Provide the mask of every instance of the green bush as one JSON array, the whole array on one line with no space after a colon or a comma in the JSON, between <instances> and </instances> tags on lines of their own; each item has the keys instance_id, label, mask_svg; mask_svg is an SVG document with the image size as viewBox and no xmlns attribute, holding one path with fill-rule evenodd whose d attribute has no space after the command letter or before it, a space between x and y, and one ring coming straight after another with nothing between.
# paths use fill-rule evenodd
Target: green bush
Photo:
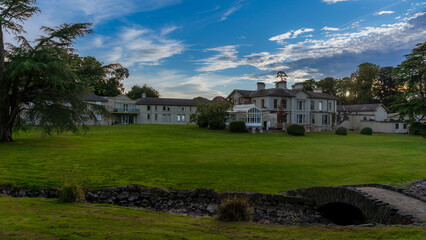
<instances>
[{"instance_id":1,"label":"green bush","mask_svg":"<svg viewBox=\"0 0 426 240\"><path fill-rule=\"evenodd\" d=\"M426 123L414 122L414 123L410 125L409 130L409 134L412 135L420 135L424 137L426 137Z\"/></svg>"},{"instance_id":2,"label":"green bush","mask_svg":"<svg viewBox=\"0 0 426 240\"><path fill-rule=\"evenodd\" d=\"M305 129L303 125L294 124L290 124L286 129L288 134L295 136L304 136L305 132Z\"/></svg>"},{"instance_id":3,"label":"green bush","mask_svg":"<svg viewBox=\"0 0 426 240\"><path fill-rule=\"evenodd\" d=\"M218 209L217 216L220 221L232 222L239 221L249 221L251 217L250 214L250 210L249 212L250 207L249 202L247 198L238 197L236 196L235 196L223 199Z\"/></svg>"},{"instance_id":4,"label":"green bush","mask_svg":"<svg viewBox=\"0 0 426 240\"><path fill-rule=\"evenodd\" d=\"M232 121L229 126L230 132L237 133L246 133L247 131L246 125L245 122L241 121Z\"/></svg>"},{"instance_id":5,"label":"green bush","mask_svg":"<svg viewBox=\"0 0 426 240\"><path fill-rule=\"evenodd\" d=\"M85 202L85 196L82 187L78 184L73 184L67 184L62 187L60 193L59 197L59 201L64 202L70 203L73 202Z\"/></svg>"},{"instance_id":6,"label":"green bush","mask_svg":"<svg viewBox=\"0 0 426 240\"><path fill-rule=\"evenodd\" d=\"M338 129L337 127L335 134L340 135L347 135L347 129L343 127L339 127Z\"/></svg>"},{"instance_id":7,"label":"green bush","mask_svg":"<svg viewBox=\"0 0 426 240\"><path fill-rule=\"evenodd\" d=\"M367 127L363 128L360 132L361 134L366 135L372 135L373 132L371 128L370 127Z\"/></svg>"},{"instance_id":8,"label":"green bush","mask_svg":"<svg viewBox=\"0 0 426 240\"><path fill-rule=\"evenodd\" d=\"M215 130L224 130L226 127L225 121L222 119L216 118L218 119L211 120L209 126L210 129Z\"/></svg>"},{"instance_id":9,"label":"green bush","mask_svg":"<svg viewBox=\"0 0 426 240\"><path fill-rule=\"evenodd\" d=\"M196 123L198 127L203 128L207 128L209 124L208 121L208 120L200 118L198 119L197 119Z\"/></svg>"}]
</instances>

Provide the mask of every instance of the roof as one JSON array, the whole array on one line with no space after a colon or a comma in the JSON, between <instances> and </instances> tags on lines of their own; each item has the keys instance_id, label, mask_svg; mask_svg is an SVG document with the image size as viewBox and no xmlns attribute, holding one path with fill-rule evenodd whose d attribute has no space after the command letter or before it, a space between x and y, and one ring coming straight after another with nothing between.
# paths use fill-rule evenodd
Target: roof
<instances>
[{"instance_id":1,"label":"roof","mask_svg":"<svg viewBox=\"0 0 426 240\"><path fill-rule=\"evenodd\" d=\"M231 111L228 111L232 113L243 112L247 112L252 109L254 109L252 108L259 110L257 111L261 111L260 109L255 106L255 104L242 104L238 105L235 105Z\"/></svg>"},{"instance_id":2,"label":"roof","mask_svg":"<svg viewBox=\"0 0 426 240\"><path fill-rule=\"evenodd\" d=\"M85 96L84 95L81 99L84 101L90 101L103 102L107 102L109 101L105 98L101 96L99 96L93 93L90 94Z\"/></svg>"},{"instance_id":3,"label":"roof","mask_svg":"<svg viewBox=\"0 0 426 240\"><path fill-rule=\"evenodd\" d=\"M366 104L348 105L338 105L337 108L338 112L365 112L376 111L376 109L383 105L380 103L376 103L378 104Z\"/></svg>"},{"instance_id":4,"label":"roof","mask_svg":"<svg viewBox=\"0 0 426 240\"><path fill-rule=\"evenodd\" d=\"M305 91L310 97L314 98L325 99L329 99L338 100L338 98L327 93L322 93L309 91Z\"/></svg>"},{"instance_id":5,"label":"roof","mask_svg":"<svg viewBox=\"0 0 426 240\"><path fill-rule=\"evenodd\" d=\"M234 92L238 92L241 96L246 98L250 97L250 94L255 91L249 90L245 90L235 89L229 94L228 99Z\"/></svg>"},{"instance_id":6,"label":"roof","mask_svg":"<svg viewBox=\"0 0 426 240\"><path fill-rule=\"evenodd\" d=\"M162 105L181 106L196 106L198 102L199 103L209 103L213 101L208 100L204 100L184 99L160 98L146 97L137 100L136 105Z\"/></svg>"},{"instance_id":7,"label":"roof","mask_svg":"<svg viewBox=\"0 0 426 240\"><path fill-rule=\"evenodd\" d=\"M290 91L282 88L271 88L267 89L262 89L254 91L253 90L249 97L254 97L271 96L286 97L290 97L293 96Z\"/></svg>"}]
</instances>

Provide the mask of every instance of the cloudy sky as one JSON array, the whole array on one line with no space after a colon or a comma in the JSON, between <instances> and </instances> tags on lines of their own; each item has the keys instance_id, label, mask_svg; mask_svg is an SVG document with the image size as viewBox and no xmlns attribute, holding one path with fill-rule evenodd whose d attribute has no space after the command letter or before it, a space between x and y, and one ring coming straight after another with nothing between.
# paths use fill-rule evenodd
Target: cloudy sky
<instances>
[{"instance_id":1,"label":"cloudy sky","mask_svg":"<svg viewBox=\"0 0 426 240\"><path fill-rule=\"evenodd\" d=\"M367 61L384 66L395 66L403 60L403 55L408 54L415 44L426 40L426 1L414 0L214 0L38 0L42 13L34 17L25 24L29 38L39 35L39 26L55 26L63 23L90 22L94 23L94 34L78 41L76 47L82 56L94 56L105 64L118 62L129 68L131 77L123 82L127 89L136 84L148 84L157 89L163 97L174 97L191 98L197 96L213 97L219 95L226 96L234 89L255 89L255 81L265 81L269 84L273 83L276 71L283 70L288 74L290 83L312 78L318 80L328 76L339 78L350 75L359 64Z\"/></svg>"}]
</instances>

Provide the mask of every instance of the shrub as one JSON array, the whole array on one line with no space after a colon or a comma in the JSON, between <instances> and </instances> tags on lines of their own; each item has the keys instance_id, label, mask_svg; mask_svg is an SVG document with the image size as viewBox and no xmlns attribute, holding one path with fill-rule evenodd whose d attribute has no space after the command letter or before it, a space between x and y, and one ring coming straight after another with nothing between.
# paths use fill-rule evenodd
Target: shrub
<instances>
[{"instance_id":1,"label":"shrub","mask_svg":"<svg viewBox=\"0 0 426 240\"><path fill-rule=\"evenodd\" d=\"M372 129L370 127L367 127L363 128L360 132L361 134L366 135L372 135Z\"/></svg>"},{"instance_id":2,"label":"shrub","mask_svg":"<svg viewBox=\"0 0 426 240\"><path fill-rule=\"evenodd\" d=\"M84 192L81 185L77 179L76 174L74 171L70 171L62 180L62 186L60 190L59 201L64 202L70 203L73 202L85 202L85 197Z\"/></svg>"},{"instance_id":3,"label":"shrub","mask_svg":"<svg viewBox=\"0 0 426 240\"><path fill-rule=\"evenodd\" d=\"M338 127L335 133L335 134L340 135L347 135L347 129L343 127L339 127L339 129Z\"/></svg>"},{"instance_id":4,"label":"shrub","mask_svg":"<svg viewBox=\"0 0 426 240\"><path fill-rule=\"evenodd\" d=\"M414 123L410 125L409 130L409 134L412 135L420 135L424 137L426 137L426 125L425 123L415 122Z\"/></svg>"},{"instance_id":5,"label":"shrub","mask_svg":"<svg viewBox=\"0 0 426 240\"><path fill-rule=\"evenodd\" d=\"M247 198L238 197L234 195L233 197L230 197L223 199L218 209L217 216L220 221L225 221L229 222L236 221L249 221L250 219L249 202Z\"/></svg>"},{"instance_id":6,"label":"shrub","mask_svg":"<svg viewBox=\"0 0 426 240\"><path fill-rule=\"evenodd\" d=\"M295 136L304 136L305 132L305 129L303 125L294 124L290 124L286 129L288 134Z\"/></svg>"},{"instance_id":7,"label":"shrub","mask_svg":"<svg viewBox=\"0 0 426 240\"><path fill-rule=\"evenodd\" d=\"M205 119L199 118L196 123L198 127L203 128L207 128L208 126L208 121Z\"/></svg>"},{"instance_id":8,"label":"shrub","mask_svg":"<svg viewBox=\"0 0 426 240\"><path fill-rule=\"evenodd\" d=\"M247 132L247 130L245 122L241 121L232 121L229 126L230 132L237 133L243 133Z\"/></svg>"}]
</instances>

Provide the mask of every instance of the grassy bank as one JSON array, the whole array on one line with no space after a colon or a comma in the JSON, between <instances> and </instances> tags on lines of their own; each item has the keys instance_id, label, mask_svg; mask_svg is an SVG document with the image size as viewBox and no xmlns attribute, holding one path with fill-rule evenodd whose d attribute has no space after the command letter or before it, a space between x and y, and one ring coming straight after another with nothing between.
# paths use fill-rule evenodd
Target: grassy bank
<instances>
[{"instance_id":1,"label":"grassy bank","mask_svg":"<svg viewBox=\"0 0 426 240\"><path fill-rule=\"evenodd\" d=\"M425 229L421 227L380 227L372 228L350 227L287 226L270 226L251 223L221 223L212 218L207 217L201 218L196 218L179 215L174 215L122 207L86 204L66 204L60 203L55 200L19 198L0 197L0 239L424 239L426 235Z\"/></svg>"},{"instance_id":2,"label":"grassy bank","mask_svg":"<svg viewBox=\"0 0 426 240\"><path fill-rule=\"evenodd\" d=\"M113 186L131 184L138 184L166 188L191 189L199 187L206 188L213 188L218 191L255 191L269 193L277 193L285 190L318 185L323 186L348 184L377 183L399 184L418 179L426 176L426 142L423 138L404 135L378 135L368 136L357 134L342 136L331 134L309 134L304 137L293 137L281 133L261 134L232 134L228 132L201 129L191 126L142 125L121 125L94 128L85 135L41 136L38 132L25 133L15 136L16 143L0 144L0 184L11 183L22 186L34 186L39 187L60 186L63 177L71 172L87 187Z\"/></svg>"}]
</instances>

